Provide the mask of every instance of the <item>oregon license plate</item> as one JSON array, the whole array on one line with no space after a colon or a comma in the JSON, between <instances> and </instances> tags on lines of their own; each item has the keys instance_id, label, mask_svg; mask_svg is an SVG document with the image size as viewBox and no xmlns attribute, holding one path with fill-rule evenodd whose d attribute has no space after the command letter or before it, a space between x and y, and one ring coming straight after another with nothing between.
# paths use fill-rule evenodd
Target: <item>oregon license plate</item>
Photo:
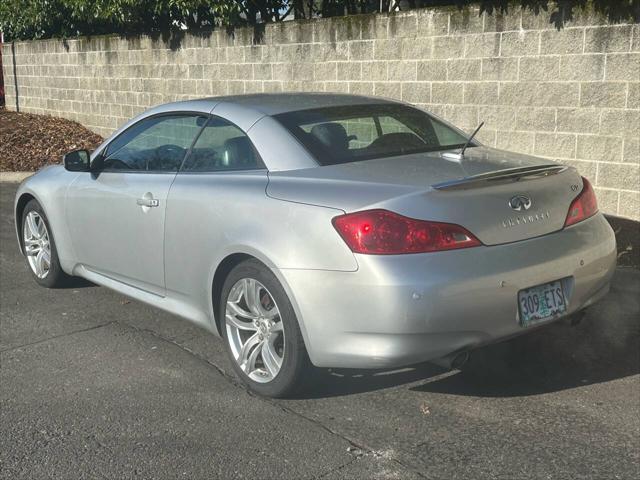
<instances>
[{"instance_id":1,"label":"oregon license plate","mask_svg":"<svg viewBox=\"0 0 640 480\"><path fill-rule=\"evenodd\" d=\"M561 282L560 280L522 290L518 294L518 298L520 317L520 322L523 327L529 326L547 320L565 312L566 310L566 301Z\"/></svg>"}]
</instances>

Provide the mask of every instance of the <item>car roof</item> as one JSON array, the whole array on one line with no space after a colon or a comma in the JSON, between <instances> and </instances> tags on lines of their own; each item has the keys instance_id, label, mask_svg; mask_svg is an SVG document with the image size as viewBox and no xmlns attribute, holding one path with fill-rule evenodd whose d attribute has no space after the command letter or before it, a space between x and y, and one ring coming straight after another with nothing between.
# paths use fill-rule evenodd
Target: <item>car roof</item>
<instances>
[{"instance_id":1,"label":"car roof","mask_svg":"<svg viewBox=\"0 0 640 480\"><path fill-rule=\"evenodd\" d=\"M223 96L211 97L189 101L212 105L223 103L237 105L247 110L252 110L259 114L271 116L289 112L326 107L356 105L398 103L392 100L366 96L349 94L325 93L291 92L287 93L265 93ZM177 109L186 102L176 102L172 104L165 104L165 107L173 107Z\"/></svg>"},{"instance_id":2,"label":"car roof","mask_svg":"<svg viewBox=\"0 0 640 480\"><path fill-rule=\"evenodd\" d=\"M317 108L351 105L393 103L392 101L379 98L358 95L331 93L311 93L292 92L288 93L271 93L253 94L219 97L211 98L215 101L232 103L256 110L266 115L274 115L289 112Z\"/></svg>"}]
</instances>

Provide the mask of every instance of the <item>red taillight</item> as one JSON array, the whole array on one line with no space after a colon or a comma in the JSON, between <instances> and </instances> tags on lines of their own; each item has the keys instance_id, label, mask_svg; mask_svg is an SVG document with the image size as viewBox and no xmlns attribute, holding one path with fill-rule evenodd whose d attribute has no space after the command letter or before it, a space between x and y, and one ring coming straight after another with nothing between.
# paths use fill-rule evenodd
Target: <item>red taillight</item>
<instances>
[{"instance_id":1,"label":"red taillight","mask_svg":"<svg viewBox=\"0 0 640 480\"><path fill-rule=\"evenodd\" d=\"M463 227L453 224L416 220L385 210L369 210L335 217L332 221L333 225L349 247L354 253L369 254L399 254L433 252L438 251L472 247L481 245L480 241Z\"/></svg>"},{"instance_id":2,"label":"red taillight","mask_svg":"<svg viewBox=\"0 0 640 480\"><path fill-rule=\"evenodd\" d=\"M583 183L583 188L581 192L573 201L570 206L564 225L566 227L584 220L594 215L598 210L596 196L590 183L586 178L582 177Z\"/></svg>"}]
</instances>

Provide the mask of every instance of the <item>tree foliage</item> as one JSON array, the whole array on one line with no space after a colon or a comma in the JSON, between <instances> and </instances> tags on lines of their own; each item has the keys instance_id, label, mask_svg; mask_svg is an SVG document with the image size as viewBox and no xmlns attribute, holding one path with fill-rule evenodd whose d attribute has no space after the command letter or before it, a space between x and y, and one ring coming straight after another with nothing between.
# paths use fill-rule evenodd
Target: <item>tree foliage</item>
<instances>
[{"instance_id":1,"label":"tree foliage","mask_svg":"<svg viewBox=\"0 0 640 480\"><path fill-rule=\"evenodd\" d=\"M469 5L479 5L481 10L492 14L496 12L504 13L518 5L535 13L549 16L550 21L560 27L566 21L571 19L576 9L592 8L614 22L629 21L640 22L640 0L523 0L301 0L0 0L0 29L8 40L59 37L65 38L80 35L93 35L111 33L126 35L205 31L220 27L231 28L242 26L253 26L295 18L310 18L339 16L366 13L397 11L434 6L454 5L460 8Z\"/></svg>"}]
</instances>

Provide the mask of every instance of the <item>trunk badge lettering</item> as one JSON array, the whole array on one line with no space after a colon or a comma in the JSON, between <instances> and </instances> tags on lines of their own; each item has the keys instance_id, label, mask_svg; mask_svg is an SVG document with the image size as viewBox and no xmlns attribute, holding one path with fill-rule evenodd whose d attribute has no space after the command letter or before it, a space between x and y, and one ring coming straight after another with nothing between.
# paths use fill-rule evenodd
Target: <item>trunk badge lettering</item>
<instances>
[{"instance_id":1,"label":"trunk badge lettering","mask_svg":"<svg viewBox=\"0 0 640 480\"><path fill-rule=\"evenodd\" d=\"M514 218L510 218L503 220L502 225L505 228L509 228L514 227L520 225L530 224L539 222L544 221L550 218L550 212L546 210L546 212L520 216Z\"/></svg>"}]
</instances>

